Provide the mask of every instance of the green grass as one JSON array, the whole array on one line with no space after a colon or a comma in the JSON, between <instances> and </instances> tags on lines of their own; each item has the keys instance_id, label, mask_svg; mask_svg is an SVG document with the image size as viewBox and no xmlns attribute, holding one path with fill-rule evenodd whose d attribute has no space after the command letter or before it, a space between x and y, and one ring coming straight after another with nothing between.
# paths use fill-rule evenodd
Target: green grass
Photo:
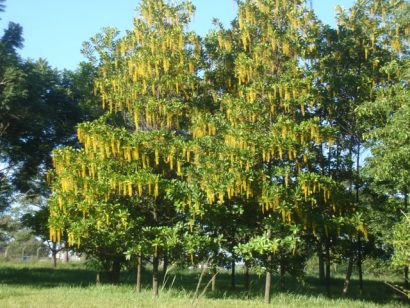
<instances>
[{"instance_id":1,"label":"green grass","mask_svg":"<svg viewBox=\"0 0 410 308\"><path fill-rule=\"evenodd\" d=\"M262 298L264 278L252 275L251 292L245 293L241 284L243 278L239 270L237 277L237 286L236 290L231 290L229 273L223 271L217 278L217 291L213 292L209 291L202 297L197 300L192 299L200 273L196 271L172 271L169 275L169 282L160 293L159 298L154 299L149 288L150 284L150 271L144 271L143 280L143 290L141 294L134 293L134 272L123 272L119 285L104 284L100 286L95 286L95 273L78 263L62 264L56 269L52 269L49 264L40 262L33 263L0 262L0 307L266 307ZM384 285L382 280L371 276L365 281L364 294L359 296L357 290L357 281L353 280L349 297L345 298L339 295L344 281L336 275L332 282L332 298L323 297L323 287L315 277L307 276L303 284L286 276L286 290L281 292L278 288L278 277L274 277L271 306L278 307L409 307L409 302ZM211 276L206 274L201 287L201 291ZM175 276L175 281L172 289L167 288ZM398 278L391 277L390 281Z\"/></svg>"}]
</instances>

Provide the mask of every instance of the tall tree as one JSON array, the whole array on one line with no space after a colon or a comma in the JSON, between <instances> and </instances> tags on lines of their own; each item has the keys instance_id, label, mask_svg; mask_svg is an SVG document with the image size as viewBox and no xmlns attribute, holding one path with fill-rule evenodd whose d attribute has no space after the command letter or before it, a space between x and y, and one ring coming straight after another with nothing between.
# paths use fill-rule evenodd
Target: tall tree
<instances>
[{"instance_id":1,"label":"tall tree","mask_svg":"<svg viewBox=\"0 0 410 308\"><path fill-rule=\"evenodd\" d=\"M395 207L390 224L400 221L402 217L401 212L407 213L408 209L407 204L409 189L409 166L408 155L409 139L407 135L409 119L409 109L410 103L408 96L410 69L408 40L410 20L409 16L410 5L407 1L386 2L374 2L373 7L374 16L379 16L375 26L375 35L373 48L377 45L379 50L384 52L384 57L378 56L377 61L377 78L373 78L372 97L358 109L362 126L365 130L365 137L371 153L366 165L365 172L373 180L373 191L380 195L388 196L384 203L387 212L393 208L388 204L395 204L399 200L400 205ZM408 289L408 266L404 268L406 286ZM394 236L388 230L386 238ZM406 227L405 220L400 226Z\"/></svg>"},{"instance_id":2,"label":"tall tree","mask_svg":"<svg viewBox=\"0 0 410 308\"><path fill-rule=\"evenodd\" d=\"M162 1L145 0L139 4L140 17L135 19L134 29L121 39L116 39L117 31L107 28L105 33L95 37L85 49L96 51L99 73L95 83L95 89L107 113L98 121L81 124L78 128L78 138L83 147L80 151L67 148L54 152L54 164L56 175L53 187L54 196L50 205L51 212L50 221L52 238L57 239L63 231L68 233L69 243L79 245L81 239L87 238L85 226L80 227L79 207L85 218L94 218L98 227L105 221L108 236L113 237L113 229L116 225L114 217L120 213L116 208L121 206L124 226L133 224L134 216L129 214L139 203L149 215L149 224L145 224L151 239L148 250L152 257L153 269L153 293L158 296L158 269L159 259L165 248L161 239L162 230L176 220L172 205L166 199L168 187L181 177L185 161L189 161L193 145L189 143L190 136L187 127L192 109L201 103L198 92L199 78L196 74L199 68L201 58L199 41L197 36L184 30L192 15L194 7L189 3L169 5Z\"/></svg>"},{"instance_id":3,"label":"tall tree","mask_svg":"<svg viewBox=\"0 0 410 308\"><path fill-rule=\"evenodd\" d=\"M405 31L405 25L401 30L397 28L398 16L402 14L404 2L400 1L357 1L348 12L338 8L337 29L325 28L322 35L319 60L316 66L316 70L318 74L318 84L323 102L322 107L319 111L322 121L328 122L337 132L334 148L325 151L321 155L321 164L327 168L327 172L343 185L347 202L352 204L362 221L367 210L361 201L361 164L365 141L364 138L365 126L358 110L365 105L374 103L376 96L377 89L383 88L388 77L380 68L399 56L402 51L401 31ZM350 234L351 244L348 255L350 270L353 260L357 261L360 279L360 290L362 290L362 272L361 267L363 256L363 239L361 234ZM350 271L348 271L346 282L350 280Z\"/></svg>"},{"instance_id":4,"label":"tall tree","mask_svg":"<svg viewBox=\"0 0 410 308\"><path fill-rule=\"evenodd\" d=\"M5 167L2 173L6 172L17 190L23 192L31 191L37 192L45 187L39 184L42 173L51 166L51 150L56 147L73 143L74 128L77 123L84 120L91 112L79 104L86 97L91 98L92 67L81 66L77 72L59 71L50 67L48 63L42 59L35 61L21 59L17 51L23 47L23 28L18 24L11 22L0 39L0 131L2 135L0 143L0 160ZM79 77L85 81L80 88Z\"/></svg>"},{"instance_id":5,"label":"tall tree","mask_svg":"<svg viewBox=\"0 0 410 308\"><path fill-rule=\"evenodd\" d=\"M0 39L0 159L1 166L0 175L0 209L6 209L21 192L32 204L41 205L50 192L45 184L45 172L51 165L51 150L62 145L75 145L77 141L73 138L75 131L75 125L80 121L91 118L95 118L99 111L92 96L92 89L91 85L95 68L88 64L82 64L77 71L59 71L50 67L48 63L44 60L31 61L22 59L17 52L23 47L22 26L11 22ZM47 221L47 210L41 210L36 213L32 213L32 222ZM43 231L45 226L40 228L34 223L32 230ZM37 234L44 237L44 232Z\"/></svg>"},{"instance_id":6,"label":"tall tree","mask_svg":"<svg viewBox=\"0 0 410 308\"><path fill-rule=\"evenodd\" d=\"M410 111L409 88L408 84L410 68L409 57L405 57L400 61L391 63L385 68L389 75L394 76L388 85L378 91L378 97L374 105L365 105L363 109L363 117L366 119L372 118L372 123L379 123L367 134L372 156L368 160L365 172L374 180L374 190L379 194L387 195L390 199L395 200L399 199L399 203L396 202L395 213L392 223L401 221L403 216L408 214L408 198L410 183L409 181L410 163L408 159L408 154L410 141L407 132L409 128L408 124L410 120ZM406 218L397 226L397 230L404 230L407 225ZM405 267L405 284L408 289L408 267ZM384 202L386 208L389 202ZM404 233L397 231L396 235Z\"/></svg>"},{"instance_id":7,"label":"tall tree","mask_svg":"<svg viewBox=\"0 0 410 308\"><path fill-rule=\"evenodd\" d=\"M314 236L325 235L329 244L332 230L337 233L341 225L351 225L350 219L344 219L350 209L346 203L339 201L340 187L317 163L321 147L326 145L331 149L335 135L329 123L317 116L317 110L321 108L320 93L317 89L317 76L312 68L319 54L315 49L319 37L320 24L304 1L240 1L238 17L230 29L221 28L209 36L208 51L210 58L210 67L205 76L212 82L216 108L210 111L213 115L203 116L194 123L198 126L196 137L207 141L207 147L202 149L203 156L213 158L207 162L207 168L196 175L211 204L217 198L221 204L226 200L245 204L244 200L258 207L262 215L256 234L252 234L260 245L245 245L241 248L262 247L259 251L266 263L267 274L265 300L269 303L272 260L279 242L287 237L293 250L297 246L299 235L310 231ZM284 243L284 251L288 248Z\"/></svg>"}]
</instances>

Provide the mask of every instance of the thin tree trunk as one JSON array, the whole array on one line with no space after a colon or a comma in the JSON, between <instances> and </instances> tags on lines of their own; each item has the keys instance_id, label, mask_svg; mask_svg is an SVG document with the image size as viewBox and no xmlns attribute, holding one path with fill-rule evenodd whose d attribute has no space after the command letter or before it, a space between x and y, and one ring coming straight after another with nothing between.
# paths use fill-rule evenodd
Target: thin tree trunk
<instances>
[{"instance_id":1,"label":"thin tree trunk","mask_svg":"<svg viewBox=\"0 0 410 308\"><path fill-rule=\"evenodd\" d=\"M236 288L236 272L235 274L236 266L235 262L236 257L234 252L234 248L236 245L236 229L235 224L232 224L231 237L232 237L231 244L232 244L231 251L232 255L231 268L231 288L234 289ZM233 210L233 204L229 204L232 206L230 208L232 217L234 217Z\"/></svg>"},{"instance_id":2,"label":"thin tree trunk","mask_svg":"<svg viewBox=\"0 0 410 308\"><path fill-rule=\"evenodd\" d=\"M282 259L280 266L280 287L283 292L285 289L285 268L283 260Z\"/></svg>"},{"instance_id":3,"label":"thin tree trunk","mask_svg":"<svg viewBox=\"0 0 410 308\"><path fill-rule=\"evenodd\" d=\"M217 270L216 269L216 265L213 265L212 268L211 273L212 271L212 279L211 286L211 290L213 293L216 289L216 274Z\"/></svg>"},{"instance_id":4,"label":"thin tree trunk","mask_svg":"<svg viewBox=\"0 0 410 308\"><path fill-rule=\"evenodd\" d=\"M153 260L153 275L152 273L153 281L152 280L153 295L154 297L158 297L159 293L158 277L159 259L157 255L154 255Z\"/></svg>"},{"instance_id":5,"label":"thin tree trunk","mask_svg":"<svg viewBox=\"0 0 410 308\"><path fill-rule=\"evenodd\" d=\"M351 278L353 268L354 256L353 250L350 256L343 289L342 291L343 295L347 295L349 289ZM349 152L349 156L351 163L349 168L350 174L349 193L353 193L353 186L354 182L353 177L353 154L354 138L352 135L350 139ZM336 146L336 180L339 180L340 174L339 175L340 163L340 153L341 155L339 143L337 143ZM360 155L359 157L360 149L360 144L358 150L358 155L356 163L357 168L357 172L359 172L360 162ZM358 203L359 196L358 183L356 183L356 202ZM328 296L330 296L330 285L327 289ZM330 276L326 279L330 281ZM354 246L351 248L354 250ZM330 263L329 265L329 271L330 269Z\"/></svg>"},{"instance_id":6,"label":"thin tree trunk","mask_svg":"<svg viewBox=\"0 0 410 308\"><path fill-rule=\"evenodd\" d=\"M141 292L141 279L142 261L142 257L140 254L137 258L137 263L136 280L136 292L139 293Z\"/></svg>"},{"instance_id":7,"label":"thin tree trunk","mask_svg":"<svg viewBox=\"0 0 410 308\"><path fill-rule=\"evenodd\" d=\"M5 250L4 256L7 260L8 256L8 253L10 246L7 246Z\"/></svg>"},{"instance_id":8,"label":"thin tree trunk","mask_svg":"<svg viewBox=\"0 0 410 308\"><path fill-rule=\"evenodd\" d=\"M119 282L121 266L121 257L115 257L115 259L113 261L112 268L110 274L110 279L112 283L117 283Z\"/></svg>"},{"instance_id":9,"label":"thin tree trunk","mask_svg":"<svg viewBox=\"0 0 410 308\"><path fill-rule=\"evenodd\" d=\"M358 241L358 252L357 263L359 278L359 291L360 297L363 293L363 280L362 261L362 256L361 239L359 234Z\"/></svg>"},{"instance_id":10,"label":"thin tree trunk","mask_svg":"<svg viewBox=\"0 0 410 308\"><path fill-rule=\"evenodd\" d=\"M231 270L231 285L232 289L235 289L236 287L236 271L235 273L236 268L235 259L235 255L233 254L232 253Z\"/></svg>"},{"instance_id":11,"label":"thin tree trunk","mask_svg":"<svg viewBox=\"0 0 410 308\"><path fill-rule=\"evenodd\" d=\"M158 276L159 260L158 253L158 249L156 246L156 250L153 257L153 264L152 283L152 287L153 295L154 297L158 297L159 293ZM158 223L158 216L156 207L154 205L153 214L153 218L156 226Z\"/></svg>"},{"instance_id":12,"label":"thin tree trunk","mask_svg":"<svg viewBox=\"0 0 410 308\"><path fill-rule=\"evenodd\" d=\"M270 295L271 287L272 274L271 272L272 270L270 264L272 260L272 256L273 255L269 254L268 259L268 264L269 264L266 272L265 291L264 300L265 304L270 304L270 299L271 293Z\"/></svg>"},{"instance_id":13,"label":"thin tree trunk","mask_svg":"<svg viewBox=\"0 0 410 308\"><path fill-rule=\"evenodd\" d=\"M322 243L322 239L320 239L319 242L318 246L318 250L319 272L319 279L322 284L325 280L325 265L323 251Z\"/></svg>"},{"instance_id":14,"label":"thin tree trunk","mask_svg":"<svg viewBox=\"0 0 410 308\"><path fill-rule=\"evenodd\" d=\"M406 266L404 268L404 287L407 291L409 288L409 268L410 267ZM407 215L408 209L408 191L407 186L404 190L404 210Z\"/></svg>"},{"instance_id":15,"label":"thin tree trunk","mask_svg":"<svg viewBox=\"0 0 410 308\"><path fill-rule=\"evenodd\" d=\"M57 261L56 252L53 252L52 255L53 268L56 268L57 266Z\"/></svg>"},{"instance_id":16,"label":"thin tree trunk","mask_svg":"<svg viewBox=\"0 0 410 308\"><path fill-rule=\"evenodd\" d=\"M326 294L329 298L331 294L331 289L330 270L330 263L331 265L330 258L330 241L328 235L326 238L326 258L325 262L326 267L325 276Z\"/></svg>"},{"instance_id":17,"label":"thin tree trunk","mask_svg":"<svg viewBox=\"0 0 410 308\"><path fill-rule=\"evenodd\" d=\"M42 248L43 247L38 247L36 251L36 259L39 260L39 257L40 251Z\"/></svg>"},{"instance_id":18,"label":"thin tree trunk","mask_svg":"<svg viewBox=\"0 0 410 308\"><path fill-rule=\"evenodd\" d=\"M359 275L359 294L362 295L363 291L363 281L362 260L362 248L361 237L359 233L358 238L358 251L357 264ZM360 200L359 190L360 188L359 184L360 168L360 158L361 144L359 139L357 146L357 154L356 165L357 181L355 186L356 192L356 200L357 206L359 206Z\"/></svg>"},{"instance_id":19,"label":"thin tree trunk","mask_svg":"<svg viewBox=\"0 0 410 308\"><path fill-rule=\"evenodd\" d=\"M356 200L357 206L359 206L360 198L359 193L360 185L359 187L360 165L360 150L361 148L360 141L357 146L357 152L356 165L357 181L355 186L356 192Z\"/></svg>"},{"instance_id":20,"label":"thin tree trunk","mask_svg":"<svg viewBox=\"0 0 410 308\"><path fill-rule=\"evenodd\" d=\"M24 260L25 250L26 250L26 246L25 245L22 249L21 258L21 260Z\"/></svg>"},{"instance_id":21,"label":"thin tree trunk","mask_svg":"<svg viewBox=\"0 0 410 308\"><path fill-rule=\"evenodd\" d=\"M339 158L340 153L339 142L337 142L336 145L336 173L335 178L337 182L339 180L339 176L340 160L340 156Z\"/></svg>"},{"instance_id":22,"label":"thin tree trunk","mask_svg":"<svg viewBox=\"0 0 410 308\"><path fill-rule=\"evenodd\" d=\"M351 279L351 277L353 266L354 258L352 253L351 256L349 258L348 266L346 274L346 276L343 289L343 295L345 295L346 296L348 292Z\"/></svg>"},{"instance_id":23,"label":"thin tree trunk","mask_svg":"<svg viewBox=\"0 0 410 308\"><path fill-rule=\"evenodd\" d=\"M164 280L165 278L163 277L165 277L167 272L168 266L168 258L166 253L164 250L163 265L163 274L162 276Z\"/></svg>"},{"instance_id":24,"label":"thin tree trunk","mask_svg":"<svg viewBox=\"0 0 410 308\"><path fill-rule=\"evenodd\" d=\"M319 239L319 243L320 247L319 252L319 279L323 282L325 283L326 291L327 295L330 296L330 269L329 246L329 239L327 233L326 235L326 239L325 248L326 252L325 264L323 264L323 248L322 244L323 240L323 236L321 235ZM320 148L321 156L320 158L321 172L324 177L326 175L325 164L325 155L323 147L323 143L321 143ZM325 267L325 273L323 273L324 267L325 265L326 269ZM330 174L330 168L329 166L328 171ZM329 148L329 152L330 154L330 150ZM330 160L329 163L330 165Z\"/></svg>"},{"instance_id":25,"label":"thin tree trunk","mask_svg":"<svg viewBox=\"0 0 410 308\"><path fill-rule=\"evenodd\" d=\"M270 303L271 291L272 270L272 255L270 252L267 259L267 267L266 274L265 289L264 300L265 304L269 304ZM270 241L271 238L271 230L268 230L267 236Z\"/></svg>"},{"instance_id":26,"label":"thin tree trunk","mask_svg":"<svg viewBox=\"0 0 410 308\"><path fill-rule=\"evenodd\" d=\"M350 141L349 152L349 157L351 162L349 170L350 175L349 192L349 193L353 193L353 136ZM349 281L346 286L346 282L345 280L345 285L343 290L343 294L347 293L348 291L350 281L351 273L348 278L348 272L345 279ZM349 259L349 267L350 265L351 258L353 253ZM356 194L356 199L357 197L357 192ZM354 247L351 248L355 249ZM345 291L346 289L346 293Z\"/></svg>"},{"instance_id":27,"label":"thin tree trunk","mask_svg":"<svg viewBox=\"0 0 410 308\"><path fill-rule=\"evenodd\" d=\"M352 193L353 195L353 176L354 178L353 169L353 164L354 166L353 159L353 137L350 142L351 142L350 146L349 147L349 153L350 163L349 170L350 178L349 189L349 193Z\"/></svg>"},{"instance_id":28,"label":"thin tree trunk","mask_svg":"<svg viewBox=\"0 0 410 308\"><path fill-rule=\"evenodd\" d=\"M249 292L250 284L250 278L249 271L249 267L247 262L245 262L244 267L244 288L246 292Z\"/></svg>"},{"instance_id":29,"label":"thin tree trunk","mask_svg":"<svg viewBox=\"0 0 410 308\"><path fill-rule=\"evenodd\" d=\"M96 286L100 286L101 282L100 276L100 272L97 272L96 275Z\"/></svg>"},{"instance_id":30,"label":"thin tree trunk","mask_svg":"<svg viewBox=\"0 0 410 308\"><path fill-rule=\"evenodd\" d=\"M53 247L51 249L51 256L53 263L53 267L56 268L57 266L57 243L53 243Z\"/></svg>"}]
</instances>

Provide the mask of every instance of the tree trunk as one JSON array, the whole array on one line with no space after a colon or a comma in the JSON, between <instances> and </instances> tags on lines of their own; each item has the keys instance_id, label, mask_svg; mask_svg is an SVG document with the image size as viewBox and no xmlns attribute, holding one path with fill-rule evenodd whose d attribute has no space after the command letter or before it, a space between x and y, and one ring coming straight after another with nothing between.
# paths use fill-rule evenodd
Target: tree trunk
<instances>
[{"instance_id":1,"label":"tree trunk","mask_svg":"<svg viewBox=\"0 0 410 308\"><path fill-rule=\"evenodd\" d=\"M141 292L141 279L142 261L142 257L140 254L137 258L137 263L136 280L136 292L139 293Z\"/></svg>"},{"instance_id":2,"label":"tree trunk","mask_svg":"<svg viewBox=\"0 0 410 308\"><path fill-rule=\"evenodd\" d=\"M216 269L216 265L213 265L212 268L212 272L211 270L212 276L211 286L211 290L213 293L216 289L216 274L217 270Z\"/></svg>"},{"instance_id":3,"label":"tree trunk","mask_svg":"<svg viewBox=\"0 0 410 308\"><path fill-rule=\"evenodd\" d=\"M285 268L283 260L282 259L280 266L280 287L283 292L285 289Z\"/></svg>"},{"instance_id":4,"label":"tree trunk","mask_svg":"<svg viewBox=\"0 0 410 308\"><path fill-rule=\"evenodd\" d=\"M158 247L156 247L156 250L153 257L153 263L152 282L152 286L153 296L158 298L159 292L158 278L159 266ZM156 226L158 223L158 216L156 207L154 206L153 212L153 218Z\"/></svg>"},{"instance_id":5,"label":"tree trunk","mask_svg":"<svg viewBox=\"0 0 410 308\"><path fill-rule=\"evenodd\" d=\"M158 276L159 259L157 255L154 255L153 260L153 271L152 275L153 279L152 281L153 295L154 297L158 297L159 293Z\"/></svg>"},{"instance_id":6,"label":"tree trunk","mask_svg":"<svg viewBox=\"0 0 410 308\"><path fill-rule=\"evenodd\" d=\"M410 267L406 266L404 268L404 288L407 290L409 290L409 268ZM404 210L407 215L408 212L408 191L407 186L404 190Z\"/></svg>"},{"instance_id":7,"label":"tree trunk","mask_svg":"<svg viewBox=\"0 0 410 308\"><path fill-rule=\"evenodd\" d=\"M357 263L359 278L359 291L360 297L363 293L363 280L362 261L362 247L360 235L358 237L358 250Z\"/></svg>"},{"instance_id":8,"label":"tree trunk","mask_svg":"<svg viewBox=\"0 0 410 308\"><path fill-rule=\"evenodd\" d=\"M8 253L10 246L7 246L5 250L4 256L7 260L8 256Z\"/></svg>"},{"instance_id":9,"label":"tree trunk","mask_svg":"<svg viewBox=\"0 0 410 308\"><path fill-rule=\"evenodd\" d=\"M236 270L235 266L236 266L235 262L235 258L234 254L232 254L231 269L231 285L232 289L235 289L236 285L236 277L235 268Z\"/></svg>"},{"instance_id":10,"label":"tree trunk","mask_svg":"<svg viewBox=\"0 0 410 308\"><path fill-rule=\"evenodd\" d=\"M27 246L23 246L21 256L21 260L25 261L23 260L26 260L24 258L26 247Z\"/></svg>"},{"instance_id":11,"label":"tree trunk","mask_svg":"<svg viewBox=\"0 0 410 308\"><path fill-rule=\"evenodd\" d=\"M271 297L270 291L271 291L272 269L271 264L272 260L272 256L273 255L269 254L268 259L268 267L266 272L265 291L264 300L265 304L270 304L270 295Z\"/></svg>"},{"instance_id":12,"label":"tree trunk","mask_svg":"<svg viewBox=\"0 0 410 308\"><path fill-rule=\"evenodd\" d=\"M100 272L97 272L96 275L96 286L100 286L101 282L100 277Z\"/></svg>"},{"instance_id":13,"label":"tree trunk","mask_svg":"<svg viewBox=\"0 0 410 308\"><path fill-rule=\"evenodd\" d=\"M329 298L331 294L331 289L330 270L331 261L330 258L330 241L328 237L326 237L326 253L326 258L325 262L326 264L325 278L326 294Z\"/></svg>"},{"instance_id":14,"label":"tree trunk","mask_svg":"<svg viewBox=\"0 0 410 308\"><path fill-rule=\"evenodd\" d=\"M359 233L358 238L358 251L357 264L359 275L359 294L362 295L363 291L363 281L362 260L362 248L361 237ZM356 163L357 181L355 186L356 190L356 200L357 206L359 206L360 200L359 192L360 186L359 187L360 166L360 154L361 146L360 139L357 145L357 158Z\"/></svg>"},{"instance_id":15,"label":"tree trunk","mask_svg":"<svg viewBox=\"0 0 410 308\"><path fill-rule=\"evenodd\" d=\"M42 248L43 247L38 247L36 251L36 260L39 260L40 251Z\"/></svg>"},{"instance_id":16,"label":"tree trunk","mask_svg":"<svg viewBox=\"0 0 410 308\"><path fill-rule=\"evenodd\" d=\"M111 270L110 275L110 282L113 283L117 283L119 282L121 266L121 257L115 257L115 259L113 261Z\"/></svg>"},{"instance_id":17,"label":"tree trunk","mask_svg":"<svg viewBox=\"0 0 410 308\"><path fill-rule=\"evenodd\" d=\"M163 265L163 272L162 276L164 280L166 275L167 274L168 264L168 258L166 253L164 250Z\"/></svg>"},{"instance_id":18,"label":"tree trunk","mask_svg":"<svg viewBox=\"0 0 410 308\"><path fill-rule=\"evenodd\" d=\"M249 267L247 262L245 262L244 267L244 288L246 292L249 292L250 284Z\"/></svg>"},{"instance_id":19,"label":"tree trunk","mask_svg":"<svg viewBox=\"0 0 410 308\"><path fill-rule=\"evenodd\" d=\"M348 268L346 274L346 276L343 289L343 295L345 295L346 296L348 292L351 279L351 277L353 266L354 259L353 254L349 257Z\"/></svg>"},{"instance_id":20,"label":"tree trunk","mask_svg":"<svg viewBox=\"0 0 410 308\"><path fill-rule=\"evenodd\" d=\"M52 255L52 260L53 268L56 268L57 266L57 252L54 248L53 246Z\"/></svg>"},{"instance_id":21,"label":"tree trunk","mask_svg":"<svg viewBox=\"0 0 410 308\"><path fill-rule=\"evenodd\" d=\"M265 304L270 304L271 288L272 272L272 254L270 253L268 254L267 263L266 278L265 285L265 289L264 300ZM271 237L271 230L268 230L267 235L267 237L270 241Z\"/></svg>"},{"instance_id":22,"label":"tree trunk","mask_svg":"<svg viewBox=\"0 0 410 308\"><path fill-rule=\"evenodd\" d=\"M231 249L230 249L232 254L231 269L231 288L234 289L236 288L236 272L235 274L236 266L235 262L236 257L234 252L234 248L236 245L236 229L235 224L232 224L231 237ZM231 214L234 218L233 209L233 205L232 203L230 208L231 210Z\"/></svg>"},{"instance_id":23,"label":"tree trunk","mask_svg":"<svg viewBox=\"0 0 410 308\"><path fill-rule=\"evenodd\" d=\"M319 279L322 284L325 280L325 265L323 251L322 243L321 238L318 245L318 251L319 269Z\"/></svg>"}]
</instances>

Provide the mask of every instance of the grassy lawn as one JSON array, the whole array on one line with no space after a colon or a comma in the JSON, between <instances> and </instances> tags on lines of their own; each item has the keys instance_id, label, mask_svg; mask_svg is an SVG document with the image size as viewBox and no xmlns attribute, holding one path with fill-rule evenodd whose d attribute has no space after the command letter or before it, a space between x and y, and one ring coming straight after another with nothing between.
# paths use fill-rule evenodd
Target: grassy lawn
<instances>
[{"instance_id":1,"label":"grassy lawn","mask_svg":"<svg viewBox=\"0 0 410 308\"><path fill-rule=\"evenodd\" d=\"M161 291L159 298L153 299L149 288L150 272L144 271L143 282L144 290L141 294L134 293L134 272L122 272L121 282L117 285L104 284L100 286L95 286L95 273L87 269L81 264L72 263L65 265L61 264L57 269L52 269L48 263L22 263L0 262L0 307L267 307L262 301L264 277L252 276L251 290L248 294L244 291L241 283L243 278L239 271L237 277L237 287L234 291L230 287L230 278L228 272L223 272L218 276L217 291L213 292L209 291L197 300L192 300L200 272L196 271L176 271L170 273L168 283ZM303 283L299 282L287 277L287 291L278 291L278 277L274 278L271 306L279 307L409 307L410 303L385 286L382 280L372 277L365 281L363 296L357 294L357 282L353 279L350 293L348 299L340 296L343 281L341 277L336 276L332 281L332 298L327 298L323 295L323 287L315 277L307 276ZM204 279L199 294L210 278L208 274ZM174 279L173 289L168 288Z\"/></svg>"}]
</instances>

